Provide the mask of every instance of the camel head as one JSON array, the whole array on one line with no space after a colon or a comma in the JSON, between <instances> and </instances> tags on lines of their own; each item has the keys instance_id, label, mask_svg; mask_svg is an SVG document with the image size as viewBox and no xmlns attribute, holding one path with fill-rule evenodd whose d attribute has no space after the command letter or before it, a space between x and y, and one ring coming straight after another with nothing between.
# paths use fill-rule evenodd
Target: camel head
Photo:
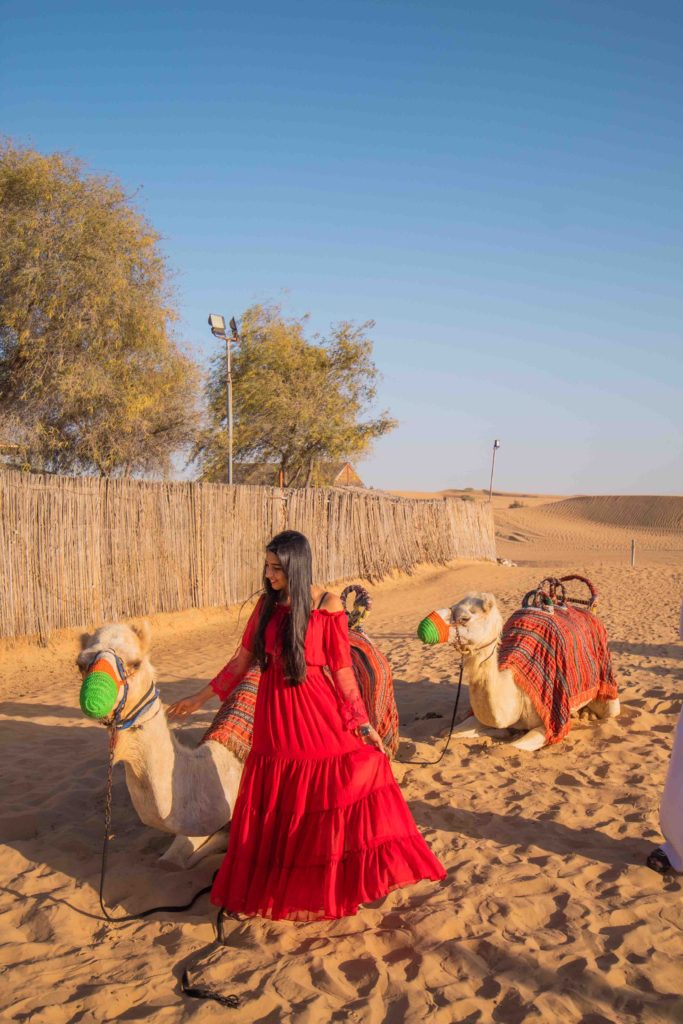
<instances>
[{"instance_id":1,"label":"camel head","mask_svg":"<svg viewBox=\"0 0 683 1024\"><path fill-rule=\"evenodd\" d=\"M83 634L81 638L81 649L76 662L83 680L80 693L81 708L87 716L98 719L106 718L118 705L123 695L124 676L129 688L128 702L135 702L151 685L154 671L149 659L151 628L148 622L144 621L141 626L118 623L102 626L93 634Z\"/></svg>"},{"instance_id":2,"label":"camel head","mask_svg":"<svg viewBox=\"0 0 683 1024\"><path fill-rule=\"evenodd\" d=\"M457 647L463 654L471 653L489 644L498 637L502 629L502 618L493 595L489 593L470 593L451 607L431 612L418 626L418 637L426 644L450 643Z\"/></svg>"}]
</instances>

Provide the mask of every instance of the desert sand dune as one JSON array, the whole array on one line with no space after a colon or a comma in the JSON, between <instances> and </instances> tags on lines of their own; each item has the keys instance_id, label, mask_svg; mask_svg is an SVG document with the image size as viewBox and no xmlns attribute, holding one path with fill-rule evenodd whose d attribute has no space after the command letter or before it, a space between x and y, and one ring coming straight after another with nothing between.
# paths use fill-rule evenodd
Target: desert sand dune
<instances>
[{"instance_id":1,"label":"desert sand dune","mask_svg":"<svg viewBox=\"0 0 683 1024\"><path fill-rule=\"evenodd\" d=\"M665 497L576 497L538 504L526 504L522 498L514 506L495 510L498 554L514 559L529 557L537 564L547 562L550 567L556 562L589 553L592 561L614 564L630 565L631 545L635 541L636 565L660 564L664 566L683 555L683 529L680 524L683 513L683 498Z\"/></svg>"},{"instance_id":2,"label":"desert sand dune","mask_svg":"<svg viewBox=\"0 0 683 1024\"><path fill-rule=\"evenodd\" d=\"M582 520L611 527L630 528L660 532L672 531L679 532L683 529L683 497L671 496L578 496L539 506L537 511L547 512L550 516Z\"/></svg>"},{"instance_id":3,"label":"desert sand dune","mask_svg":"<svg viewBox=\"0 0 683 1024\"><path fill-rule=\"evenodd\" d=\"M421 616L473 589L492 589L507 613L546 570L583 572L596 582L620 686L624 714L613 722L578 721L563 744L525 755L491 740L457 741L437 767L395 764L395 772L420 828L448 870L446 881L401 890L344 921L298 925L251 920L234 927L228 948L212 948L214 911L203 896L190 912L165 914L113 928L100 921L97 901L106 757L106 730L79 715L74 636L58 636L47 651L19 645L2 653L1 747L3 804L0 814L2 853L0 1019L41 1024L100 1024L104 1021L143 1020L171 1024L192 1020L306 1024L333 1021L374 1024L567 1022L571 1024L672 1024L683 1019L683 877L662 878L643 866L658 832L658 803L683 690L683 647L676 641L683 568L681 542L670 532L640 529L651 545L631 569L624 529L525 507L497 511L501 552L515 559L516 567L470 562L421 569L412 577L377 583L368 628L392 661L401 716L401 759L430 760L440 755L453 703L459 660L450 648L424 648L414 636ZM107 889L110 903L129 913L156 903L181 903L208 881L219 859L182 874L162 872L155 864L168 839L138 823L118 768L114 789L115 831ZM236 610L156 617L153 658L166 703L192 691L223 663L239 634ZM201 980L241 997L237 1010L189 1000L178 991L181 969L193 956L201 958ZM207 708L181 730L188 742L196 742L214 712Z\"/></svg>"}]
</instances>

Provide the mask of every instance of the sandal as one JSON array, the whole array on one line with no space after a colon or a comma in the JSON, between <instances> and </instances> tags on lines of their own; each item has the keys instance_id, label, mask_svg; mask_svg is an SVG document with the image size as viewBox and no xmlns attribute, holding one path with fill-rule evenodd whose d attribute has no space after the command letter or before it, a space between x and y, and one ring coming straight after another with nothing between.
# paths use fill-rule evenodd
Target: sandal
<instances>
[{"instance_id":1,"label":"sandal","mask_svg":"<svg viewBox=\"0 0 683 1024\"><path fill-rule=\"evenodd\" d=\"M664 850L660 848L657 848L649 854L646 860L646 865L651 869L657 873L663 875L672 870L670 862Z\"/></svg>"}]
</instances>

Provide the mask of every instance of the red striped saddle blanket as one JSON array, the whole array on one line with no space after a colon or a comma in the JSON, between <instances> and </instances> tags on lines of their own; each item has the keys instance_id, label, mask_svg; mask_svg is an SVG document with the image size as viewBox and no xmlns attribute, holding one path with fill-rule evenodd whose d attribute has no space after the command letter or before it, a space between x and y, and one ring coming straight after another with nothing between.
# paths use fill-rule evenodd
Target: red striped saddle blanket
<instances>
[{"instance_id":1,"label":"red striped saddle blanket","mask_svg":"<svg viewBox=\"0 0 683 1024\"><path fill-rule=\"evenodd\" d=\"M370 720L382 739L385 748L391 757L395 755L399 742L399 725L390 663L363 631L352 628L349 633L353 669L367 709ZM211 740L222 744L232 751L240 760L244 760L251 749L254 715L260 672L251 670L219 709L212 723L201 742Z\"/></svg>"},{"instance_id":2,"label":"red striped saddle blanket","mask_svg":"<svg viewBox=\"0 0 683 1024\"><path fill-rule=\"evenodd\" d=\"M615 699L618 695L604 626L592 612L568 606L556 606L552 614L537 608L524 608L513 613L504 626L499 654L499 669L511 669L516 683L530 699L545 727L547 744L558 743L569 731L571 710L595 699L606 700Z\"/></svg>"}]
</instances>

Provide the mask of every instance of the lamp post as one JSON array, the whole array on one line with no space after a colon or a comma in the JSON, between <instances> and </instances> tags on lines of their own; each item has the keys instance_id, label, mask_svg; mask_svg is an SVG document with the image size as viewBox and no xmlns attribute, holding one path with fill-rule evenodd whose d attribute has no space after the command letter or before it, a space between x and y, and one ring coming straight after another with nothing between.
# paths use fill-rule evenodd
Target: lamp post
<instances>
[{"instance_id":1,"label":"lamp post","mask_svg":"<svg viewBox=\"0 0 683 1024\"><path fill-rule=\"evenodd\" d=\"M233 424L232 389L231 343L239 344L239 337L234 316L230 321L230 335L226 330L224 316L211 313L207 319L213 335L225 341L227 358L227 414L228 436L228 483L233 484Z\"/></svg>"},{"instance_id":2,"label":"lamp post","mask_svg":"<svg viewBox=\"0 0 683 1024\"><path fill-rule=\"evenodd\" d=\"M492 492L494 469L496 453L497 450L500 446L500 441L497 439L495 439L493 444L492 457L491 474L490 478L489 495L489 503L492 499Z\"/></svg>"}]
</instances>

